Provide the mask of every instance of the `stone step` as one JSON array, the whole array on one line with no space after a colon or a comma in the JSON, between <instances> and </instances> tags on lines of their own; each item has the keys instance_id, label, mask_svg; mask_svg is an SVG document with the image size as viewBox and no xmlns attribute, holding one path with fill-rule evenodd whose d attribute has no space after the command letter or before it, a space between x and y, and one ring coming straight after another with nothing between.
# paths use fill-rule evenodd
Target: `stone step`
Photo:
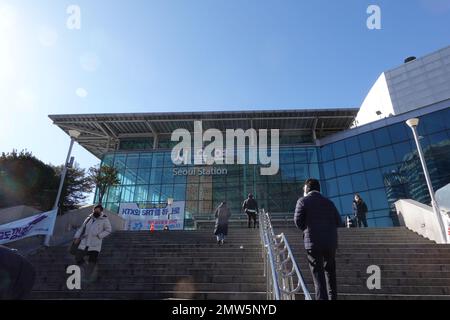
<instances>
[{"instance_id":1,"label":"stone step","mask_svg":"<svg viewBox=\"0 0 450 320\"><path fill-rule=\"evenodd\" d=\"M72 292L60 291L54 291L34 291L30 298L33 299L49 299L53 300L66 299L77 300L75 299L103 300L107 299L120 300L166 300L168 299L183 300L246 300L250 301L255 300L266 300L266 292L210 292L188 291L165 291L161 292L151 291L79 291Z\"/></svg>"},{"instance_id":2,"label":"stone step","mask_svg":"<svg viewBox=\"0 0 450 320\"><path fill-rule=\"evenodd\" d=\"M194 283L179 281L181 282L169 283L137 283L133 282L129 283L119 283L108 281L103 282L99 282L82 285L82 291L97 291L101 290L108 291L139 291L143 290L150 291L199 291L240 292L261 292L265 291L266 287L265 281L261 283ZM39 291L55 290L60 291L71 291L68 290L65 282L52 283L48 282L46 283L37 284L34 288Z\"/></svg>"}]
</instances>

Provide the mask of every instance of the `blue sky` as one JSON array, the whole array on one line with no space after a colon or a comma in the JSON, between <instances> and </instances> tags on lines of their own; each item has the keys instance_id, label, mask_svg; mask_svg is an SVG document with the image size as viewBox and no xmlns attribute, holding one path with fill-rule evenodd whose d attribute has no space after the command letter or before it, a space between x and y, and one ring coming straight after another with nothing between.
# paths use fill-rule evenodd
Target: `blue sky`
<instances>
[{"instance_id":1,"label":"blue sky","mask_svg":"<svg viewBox=\"0 0 450 320\"><path fill-rule=\"evenodd\" d=\"M26 148L44 161L59 164L63 163L70 139L48 119L47 114L271 109L358 107L381 72L398 65L409 55L420 56L450 45L450 0L397 0L393 1L333 0L296 1L254 0L139 0L126 1L104 0L0 0L0 152ZM367 30L367 7L371 4L380 5L382 12L382 30ZM81 30L66 29L67 7L73 3L81 8ZM99 160L77 145L73 154L82 167L94 166Z\"/></svg>"}]
</instances>

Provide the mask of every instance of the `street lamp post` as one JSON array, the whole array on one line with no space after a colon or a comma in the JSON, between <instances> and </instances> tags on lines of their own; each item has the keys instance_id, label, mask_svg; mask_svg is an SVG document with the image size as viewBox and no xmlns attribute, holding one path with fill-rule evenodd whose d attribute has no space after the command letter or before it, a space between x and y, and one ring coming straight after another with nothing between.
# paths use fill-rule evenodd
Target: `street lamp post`
<instances>
[{"instance_id":1,"label":"street lamp post","mask_svg":"<svg viewBox=\"0 0 450 320\"><path fill-rule=\"evenodd\" d=\"M60 182L58 191L53 208L53 210L58 210L60 198L61 196L64 183L67 172L70 159L72 150L75 140L79 137L81 133L79 131L73 130L69 130L69 134L71 138L69 149L68 151L66 160L62 171L61 174ZM49 246L51 235L47 235L45 238L44 244L45 246Z\"/></svg>"},{"instance_id":2,"label":"street lamp post","mask_svg":"<svg viewBox=\"0 0 450 320\"><path fill-rule=\"evenodd\" d=\"M419 139L417 128L420 120L416 118L406 120L406 123L412 130L416 144L419 156L423 169L431 200L432 207L435 214L438 220L439 225L441 230L441 236L444 243L447 243L447 234L444 222L439 208L436 200L434 191L429 173L427 167L426 162L422 148Z\"/></svg>"},{"instance_id":3,"label":"street lamp post","mask_svg":"<svg viewBox=\"0 0 450 320\"><path fill-rule=\"evenodd\" d=\"M169 198L168 197L167 202L169 209L167 218L168 222L166 226L167 228L167 230L169 230L170 220L170 214L171 208L173 204L174 200L173 198Z\"/></svg>"}]
</instances>

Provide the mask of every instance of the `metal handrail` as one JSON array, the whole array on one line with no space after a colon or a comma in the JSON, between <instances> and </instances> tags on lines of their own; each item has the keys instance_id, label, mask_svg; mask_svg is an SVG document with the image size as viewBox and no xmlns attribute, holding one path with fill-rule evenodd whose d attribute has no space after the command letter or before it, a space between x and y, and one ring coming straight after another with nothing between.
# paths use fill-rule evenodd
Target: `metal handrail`
<instances>
[{"instance_id":1,"label":"metal handrail","mask_svg":"<svg viewBox=\"0 0 450 320\"><path fill-rule=\"evenodd\" d=\"M308 289L301 271L296 262L293 253L286 237L283 233L279 235L275 235L271 222L269 214L264 209L259 213L260 223L260 234L263 245L264 271L267 281L267 298L278 300L295 300L295 295L302 290L306 300L312 300L311 296ZM294 277L297 277L297 284L294 288ZM293 264L291 268L287 267L289 263ZM269 266L271 273L270 277L268 276Z\"/></svg>"},{"instance_id":2,"label":"metal handrail","mask_svg":"<svg viewBox=\"0 0 450 320\"><path fill-rule=\"evenodd\" d=\"M266 223L261 224L261 220L260 218L260 233L261 243L263 248L264 270L264 275L267 279L266 288L266 293L267 299L272 300L281 300L281 294L279 285L275 260L273 252L273 247L270 242L268 235L266 231ZM269 274L269 269L270 271L270 277ZM260 214L259 213L261 219L261 214Z\"/></svg>"}]
</instances>

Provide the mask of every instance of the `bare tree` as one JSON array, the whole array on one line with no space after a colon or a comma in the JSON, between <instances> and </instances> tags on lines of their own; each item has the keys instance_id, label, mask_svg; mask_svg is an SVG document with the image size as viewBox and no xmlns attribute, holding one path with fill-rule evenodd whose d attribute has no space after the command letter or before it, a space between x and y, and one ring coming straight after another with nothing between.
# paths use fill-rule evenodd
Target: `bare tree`
<instances>
[{"instance_id":1,"label":"bare tree","mask_svg":"<svg viewBox=\"0 0 450 320\"><path fill-rule=\"evenodd\" d=\"M115 186L120 184L120 181L118 177L118 172L116 168L106 165L101 166L97 166L89 168L89 174L92 184L96 186L98 191L99 200L99 204L102 204L104 196L110 187Z\"/></svg>"}]
</instances>

